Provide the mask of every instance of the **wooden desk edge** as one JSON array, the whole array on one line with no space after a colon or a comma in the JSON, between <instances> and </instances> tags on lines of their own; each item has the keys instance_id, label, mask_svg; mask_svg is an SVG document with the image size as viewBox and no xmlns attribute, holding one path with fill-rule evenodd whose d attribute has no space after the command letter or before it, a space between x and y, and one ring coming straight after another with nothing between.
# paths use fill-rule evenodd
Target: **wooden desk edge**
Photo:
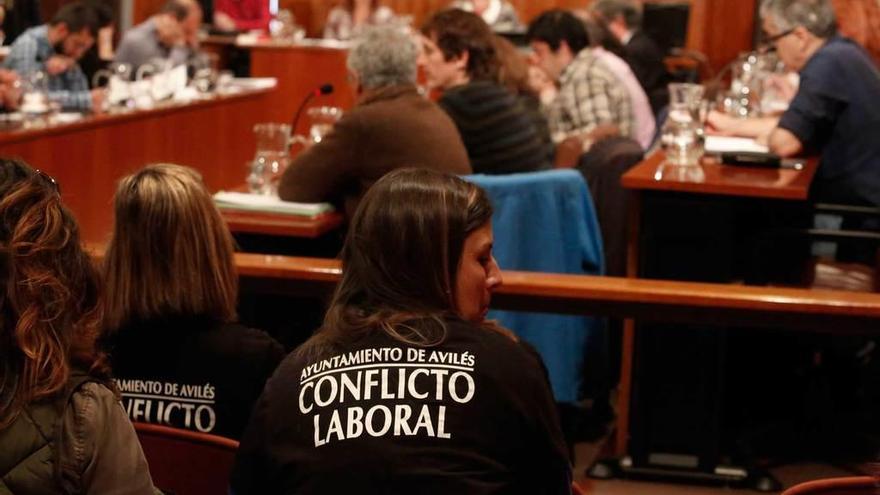
<instances>
[{"instance_id":1,"label":"wooden desk edge","mask_svg":"<svg viewBox=\"0 0 880 495\"><path fill-rule=\"evenodd\" d=\"M670 312L696 311L698 316L719 317L709 323L724 325L731 321L746 322L755 317L769 317L769 322L753 321L759 326L784 322L807 328L819 327L833 321L845 321L856 329L880 331L880 294L856 293L840 291L748 286L596 276L503 271L504 284L496 291L496 301L506 301L505 309L517 309L508 303L520 302L531 307L540 307L542 302L552 302L551 311L575 314L650 316L650 311L659 311L658 316L669 316ZM275 288L284 281L317 283L329 292L341 278L340 260L242 253L236 253L235 258L238 273L243 278L269 280ZM104 246L88 246L89 251L97 259L103 258Z\"/></svg>"},{"instance_id":2,"label":"wooden desk edge","mask_svg":"<svg viewBox=\"0 0 880 495\"><path fill-rule=\"evenodd\" d=\"M646 180L643 176L645 168L650 169L652 177L663 160L663 150L656 150L621 176L621 183L624 188L636 191L660 191L683 192L704 195L712 195L750 197L790 200L808 200L809 187L818 168L818 158L812 158L806 159L804 169L796 172L798 176L797 184L788 184L777 187L756 187L747 183L730 182L722 184L713 183ZM708 163L713 167L735 167L716 163Z\"/></svg>"},{"instance_id":3,"label":"wooden desk edge","mask_svg":"<svg viewBox=\"0 0 880 495\"><path fill-rule=\"evenodd\" d=\"M299 217L291 215L274 214L228 209L221 209L221 214L229 229L233 233L276 235L281 236L291 236L309 238L317 238L340 227L344 220L343 215L337 212L326 213L315 217Z\"/></svg>"},{"instance_id":4,"label":"wooden desk edge","mask_svg":"<svg viewBox=\"0 0 880 495\"><path fill-rule=\"evenodd\" d=\"M276 88L249 89L238 92L220 95L211 98L182 103L173 103L148 109L135 110L118 113L110 113L86 115L82 119L69 123L47 125L46 127L0 131L0 146L11 144L53 134L60 134L107 125L111 125L140 118L158 116L181 111L186 111L219 104L234 100L258 97L273 92Z\"/></svg>"}]
</instances>

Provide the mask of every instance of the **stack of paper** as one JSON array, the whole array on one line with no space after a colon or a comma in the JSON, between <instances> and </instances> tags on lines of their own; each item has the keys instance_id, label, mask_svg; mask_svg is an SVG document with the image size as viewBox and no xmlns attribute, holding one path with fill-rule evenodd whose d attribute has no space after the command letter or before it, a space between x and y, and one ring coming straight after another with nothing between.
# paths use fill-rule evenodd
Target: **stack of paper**
<instances>
[{"instance_id":1,"label":"stack of paper","mask_svg":"<svg viewBox=\"0 0 880 495\"><path fill-rule=\"evenodd\" d=\"M760 144L755 140L751 138L720 136L708 135L705 140L705 153L718 154L728 152L742 152L765 153L769 153L768 147Z\"/></svg>"},{"instance_id":2,"label":"stack of paper","mask_svg":"<svg viewBox=\"0 0 880 495\"><path fill-rule=\"evenodd\" d=\"M229 84L230 86L245 89L251 89L255 90L264 89L271 89L277 87L277 79L273 77L263 77L259 78L234 78Z\"/></svg>"},{"instance_id":3,"label":"stack of paper","mask_svg":"<svg viewBox=\"0 0 880 495\"><path fill-rule=\"evenodd\" d=\"M302 216L313 217L335 210L331 203L301 203L282 201L276 196L220 191L213 196L217 206L223 209L268 212Z\"/></svg>"}]
</instances>

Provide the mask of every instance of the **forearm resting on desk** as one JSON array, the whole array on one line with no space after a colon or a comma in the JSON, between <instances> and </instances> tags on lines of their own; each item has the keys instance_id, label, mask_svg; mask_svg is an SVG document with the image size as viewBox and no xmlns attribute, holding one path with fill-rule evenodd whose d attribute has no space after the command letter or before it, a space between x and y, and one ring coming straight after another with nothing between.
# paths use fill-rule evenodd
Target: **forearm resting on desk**
<instances>
[{"instance_id":1,"label":"forearm resting on desk","mask_svg":"<svg viewBox=\"0 0 880 495\"><path fill-rule=\"evenodd\" d=\"M779 117L745 118L739 118L730 116L716 111L709 112L707 120L710 129L722 134L754 138L766 136L777 127Z\"/></svg>"}]
</instances>

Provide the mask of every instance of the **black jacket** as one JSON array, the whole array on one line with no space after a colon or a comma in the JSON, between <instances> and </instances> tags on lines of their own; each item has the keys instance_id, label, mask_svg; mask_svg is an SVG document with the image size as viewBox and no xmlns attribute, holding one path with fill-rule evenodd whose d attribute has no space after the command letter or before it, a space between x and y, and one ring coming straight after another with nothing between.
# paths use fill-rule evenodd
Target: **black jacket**
<instances>
[{"instance_id":1,"label":"black jacket","mask_svg":"<svg viewBox=\"0 0 880 495\"><path fill-rule=\"evenodd\" d=\"M642 86L650 102L654 114L669 103L668 85L671 79L664 62L664 55L657 44L648 36L640 31L635 31L628 43L624 46L625 59Z\"/></svg>"},{"instance_id":2,"label":"black jacket","mask_svg":"<svg viewBox=\"0 0 880 495\"><path fill-rule=\"evenodd\" d=\"M208 319L190 317L148 321L130 324L116 332L110 345L113 372L122 394L123 404L131 420L165 425L239 439L248 420L251 409L262 390L266 381L285 355L280 344L263 332L238 325L217 323Z\"/></svg>"},{"instance_id":3,"label":"black jacket","mask_svg":"<svg viewBox=\"0 0 880 495\"><path fill-rule=\"evenodd\" d=\"M486 494L491 493L570 494L570 467L546 373L536 352L498 333L458 321L449 321L447 339L437 347L423 348L402 343L378 331L358 341L338 345L331 352L291 352L267 384L243 438L232 477L232 490L236 495L284 493Z\"/></svg>"}]
</instances>

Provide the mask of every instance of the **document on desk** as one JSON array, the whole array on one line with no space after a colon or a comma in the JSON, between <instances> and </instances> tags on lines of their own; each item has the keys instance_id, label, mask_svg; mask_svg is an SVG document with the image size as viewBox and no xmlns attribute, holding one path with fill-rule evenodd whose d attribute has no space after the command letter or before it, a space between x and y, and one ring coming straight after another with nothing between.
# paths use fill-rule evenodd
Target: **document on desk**
<instances>
[{"instance_id":1,"label":"document on desk","mask_svg":"<svg viewBox=\"0 0 880 495\"><path fill-rule=\"evenodd\" d=\"M327 212L335 211L333 205L329 203L302 203L283 201L276 196L272 196L235 192L220 191L214 195L214 201L220 209L227 209L284 214L302 216L313 218Z\"/></svg>"},{"instance_id":2,"label":"document on desk","mask_svg":"<svg viewBox=\"0 0 880 495\"><path fill-rule=\"evenodd\" d=\"M744 152L757 153L770 153L767 146L759 144L755 139L749 138L708 135L705 140L705 152L711 154Z\"/></svg>"}]
</instances>

